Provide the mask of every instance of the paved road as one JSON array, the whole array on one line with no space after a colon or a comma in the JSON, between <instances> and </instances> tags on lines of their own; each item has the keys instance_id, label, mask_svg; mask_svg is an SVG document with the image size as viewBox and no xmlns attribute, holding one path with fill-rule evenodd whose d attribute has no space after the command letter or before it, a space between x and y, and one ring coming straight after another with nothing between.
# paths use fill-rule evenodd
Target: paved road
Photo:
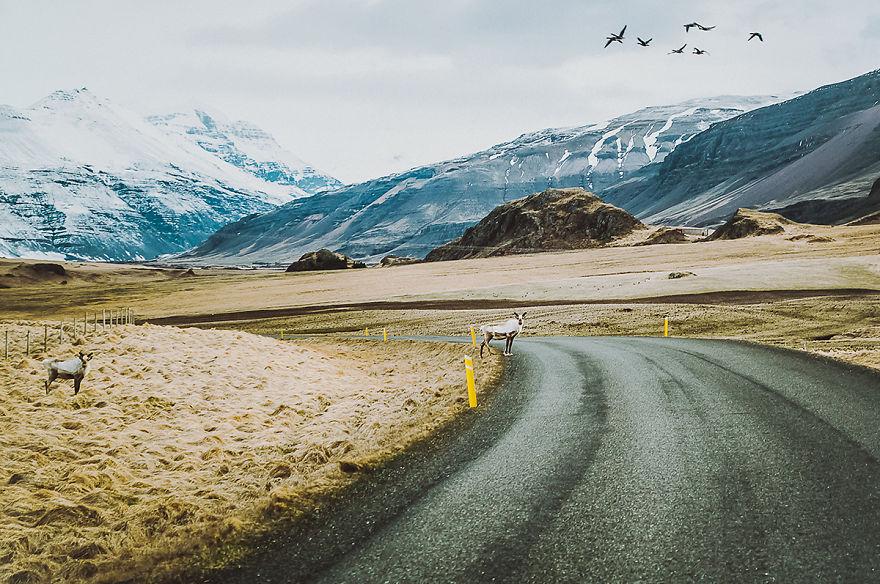
<instances>
[{"instance_id":1,"label":"paved road","mask_svg":"<svg viewBox=\"0 0 880 584\"><path fill-rule=\"evenodd\" d=\"M880 581L880 375L801 354L724 341L629 338L535 338L519 341L506 373L506 383L486 405L459 420L448 431L365 480L295 530L270 539L252 561L217 578L223 582L653 582L686 581L810 582Z\"/></svg>"}]
</instances>

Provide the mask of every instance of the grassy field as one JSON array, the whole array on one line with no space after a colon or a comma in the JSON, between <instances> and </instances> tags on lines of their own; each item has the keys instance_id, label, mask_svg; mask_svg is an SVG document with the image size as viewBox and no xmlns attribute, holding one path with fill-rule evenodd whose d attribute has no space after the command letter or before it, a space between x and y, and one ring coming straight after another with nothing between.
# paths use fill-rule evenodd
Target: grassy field
<instances>
[{"instance_id":1,"label":"grassy field","mask_svg":"<svg viewBox=\"0 0 880 584\"><path fill-rule=\"evenodd\" d=\"M739 339L813 352L866 366L880 368L880 296L832 295L796 299L752 302L743 304L647 303L543 306L527 308L526 327L521 338L533 335L600 336L615 335L662 336L664 318L670 318L670 336ZM506 320L512 311L505 309L455 310L441 311L410 309L396 310L346 311L225 323L221 326L278 336L283 329L286 334L324 335L334 337L359 335L368 326L372 334L384 327L394 334L467 336L471 324Z\"/></svg>"},{"instance_id":2,"label":"grassy field","mask_svg":"<svg viewBox=\"0 0 880 584\"><path fill-rule=\"evenodd\" d=\"M209 331L145 325L99 331L52 349L53 354L70 355L81 349L96 353L81 393L74 397L71 382L57 382L48 396L42 388L45 375L40 354L0 362L0 511L0 582L142 581L226 562L246 552L248 539L279 521L290 521L359 474L427 435L467 408L462 358L466 348L443 343L381 342L346 340L279 341L236 331ZM499 375L500 359L477 362L478 391L485 394ZM30 323L5 321L0 326L19 331Z\"/></svg>"}]
</instances>

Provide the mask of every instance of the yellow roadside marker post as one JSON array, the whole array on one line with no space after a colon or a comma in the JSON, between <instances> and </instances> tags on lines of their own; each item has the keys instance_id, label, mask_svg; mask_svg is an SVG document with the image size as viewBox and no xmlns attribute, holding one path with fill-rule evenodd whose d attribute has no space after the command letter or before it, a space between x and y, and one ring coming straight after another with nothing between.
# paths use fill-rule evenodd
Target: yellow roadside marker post
<instances>
[{"instance_id":1,"label":"yellow roadside marker post","mask_svg":"<svg viewBox=\"0 0 880 584\"><path fill-rule=\"evenodd\" d=\"M668 337L669 335L669 321L668 317L664 317L664 337Z\"/></svg>"},{"instance_id":2,"label":"yellow roadside marker post","mask_svg":"<svg viewBox=\"0 0 880 584\"><path fill-rule=\"evenodd\" d=\"M280 340L284 341L284 329L281 329L280 334Z\"/></svg>"},{"instance_id":3,"label":"yellow roadside marker post","mask_svg":"<svg viewBox=\"0 0 880 584\"><path fill-rule=\"evenodd\" d=\"M475 349L477 345L476 342L476 337L474 327L470 327L470 335L472 340L472 344Z\"/></svg>"},{"instance_id":4,"label":"yellow roadside marker post","mask_svg":"<svg viewBox=\"0 0 880 584\"><path fill-rule=\"evenodd\" d=\"M364 337L369 336L369 330L370 329L366 328L364 330Z\"/></svg>"},{"instance_id":5,"label":"yellow roadside marker post","mask_svg":"<svg viewBox=\"0 0 880 584\"><path fill-rule=\"evenodd\" d=\"M477 399L475 387L475 383L473 363L471 357L467 356L464 359L466 373L469 402L470 408L477 408Z\"/></svg>"},{"instance_id":6,"label":"yellow roadside marker post","mask_svg":"<svg viewBox=\"0 0 880 584\"><path fill-rule=\"evenodd\" d=\"M388 338L387 328L383 328L383 342L387 342Z\"/></svg>"}]
</instances>

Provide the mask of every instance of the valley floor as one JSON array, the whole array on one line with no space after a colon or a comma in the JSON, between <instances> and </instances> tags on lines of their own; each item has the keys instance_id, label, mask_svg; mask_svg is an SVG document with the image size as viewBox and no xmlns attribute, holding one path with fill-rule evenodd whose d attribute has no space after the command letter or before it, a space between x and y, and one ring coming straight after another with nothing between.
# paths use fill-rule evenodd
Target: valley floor
<instances>
[{"instance_id":1,"label":"valley floor","mask_svg":"<svg viewBox=\"0 0 880 584\"><path fill-rule=\"evenodd\" d=\"M96 351L95 368L79 396L72 397L68 381L45 397L39 361L19 357L0 362L0 456L4 518L0 533L0 579L17 572L73 578L115 569L136 570L148 561L170 566L182 554L200 554L203 566L226 561L242 551L234 545L204 546L205 542L232 541L278 511L298 511L312 492L348 479L337 463L350 459L368 464L421 436L462 409L461 358L471 347L437 344L424 351L407 341L384 344L375 339L385 328L392 337L450 335L465 337L472 325L506 319L514 309L527 314L524 335L662 335L663 318L669 317L671 336L735 338L805 350L871 367L880 367L880 225L857 227L796 226L797 232L731 241L615 248L332 272L289 274L279 272L85 264L38 267L39 262L0 261L0 328L20 333L28 321L38 340L44 323L68 322L109 309L132 308L138 321L232 331L138 325L97 333L83 345L64 344L56 350L65 355L84 345ZM496 358L485 361L478 379L489 382L501 368ZM250 335L282 336L311 335L292 342ZM365 326L374 338L363 340Z\"/></svg>"},{"instance_id":2,"label":"valley floor","mask_svg":"<svg viewBox=\"0 0 880 584\"><path fill-rule=\"evenodd\" d=\"M37 318L56 322L115 307L133 307L137 318L165 324L244 329L261 333L356 334L366 327L388 329L392 335L467 335L469 325L505 318L513 307L528 312L525 334L552 335L659 334L664 316L670 316L672 335L735 338L806 349L872 366L880 365L880 225L841 227L792 225L783 234L728 241L612 248L331 272L289 274L269 271L208 269L180 270L100 264L66 264L63 276L34 269L33 262L0 261L0 318Z\"/></svg>"},{"instance_id":3,"label":"valley floor","mask_svg":"<svg viewBox=\"0 0 880 584\"><path fill-rule=\"evenodd\" d=\"M133 307L139 319L240 312L384 302L444 301L452 307L456 302L491 301L509 304L642 301L660 297L736 291L867 289L880 291L880 225L852 227L797 226L785 234L726 241L634 247L612 247L565 252L329 272L288 273L259 270L201 269L187 270L104 264L67 264L63 275L34 272L29 261L0 260L0 318L68 319L112 307ZM685 278L669 279L673 272L694 274Z\"/></svg>"}]
</instances>

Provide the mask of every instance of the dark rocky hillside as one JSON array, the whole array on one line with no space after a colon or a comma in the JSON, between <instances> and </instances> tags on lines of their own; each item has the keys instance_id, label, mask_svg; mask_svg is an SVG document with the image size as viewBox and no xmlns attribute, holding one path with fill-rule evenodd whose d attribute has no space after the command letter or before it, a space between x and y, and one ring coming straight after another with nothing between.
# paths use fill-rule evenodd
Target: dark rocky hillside
<instances>
[{"instance_id":1,"label":"dark rocky hillside","mask_svg":"<svg viewBox=\"0 0 880 584\"><path fill-rule=\"evenodd\" d=\"M699 225L718 224L740 207L763 209L790 209L786 214L811 223L833 223L848 219L851 211L858 213L874 204L865 200L880 171L880 70L854 79L821 88L792 100L752 111L717 124L676 149L660 164L646 167L628 180L601 192L605 200L628 210L648 223Z\"/></svg>"},{"instance_id":2,"label":"dark rocky hillside","mask_svg":"<svg viewBox=\"0 0 880 584\"><path fill-rule=\"evenodd\" d=\"M794 223L777 213L761 212L749 209L738 209L734 215L723 225L706 239L710 241L738 239L763 235L779 234L785 232L785 227Z\"/></svg>"},{"instance_id":3,"label":"dark rocky hillside","mask_svg":"<svg viewBox=\"0 0 880 584\"><path fill-rule=\"evenodd\" d=\"M425 261L439 261L586 248L600 246L645 227L629 213L606 203L591 193L579 188L551 189L499 206L476 225L468 229L463 236L430 252Z\"/></svg>"},{"instance_id":4,"label":"dark rocky hillside","mask_svg":"<svg viewBox=\"0 0 880 584\"><path fill-rule=\"evenodd\" d=\"M320 250L306 253L288 267L286 271L293 272L365 268L367 266L362 262L358 262L347 256L327 249Z\"/></svg>"},{"instance_id":5,"label":"dark rocky hillside","mask_svg":"<svg viewBox=\"0 0 880 584\"><path fill-rule=\"evenodd\" d=\"M813 199L799 202L774 211L790 219L800 222L818 222L830 224L840 224L857 221L880 212L880 179L874 183L868 196L863 198L859 197L836 199Z\"/></svg>"}]
</instances>

